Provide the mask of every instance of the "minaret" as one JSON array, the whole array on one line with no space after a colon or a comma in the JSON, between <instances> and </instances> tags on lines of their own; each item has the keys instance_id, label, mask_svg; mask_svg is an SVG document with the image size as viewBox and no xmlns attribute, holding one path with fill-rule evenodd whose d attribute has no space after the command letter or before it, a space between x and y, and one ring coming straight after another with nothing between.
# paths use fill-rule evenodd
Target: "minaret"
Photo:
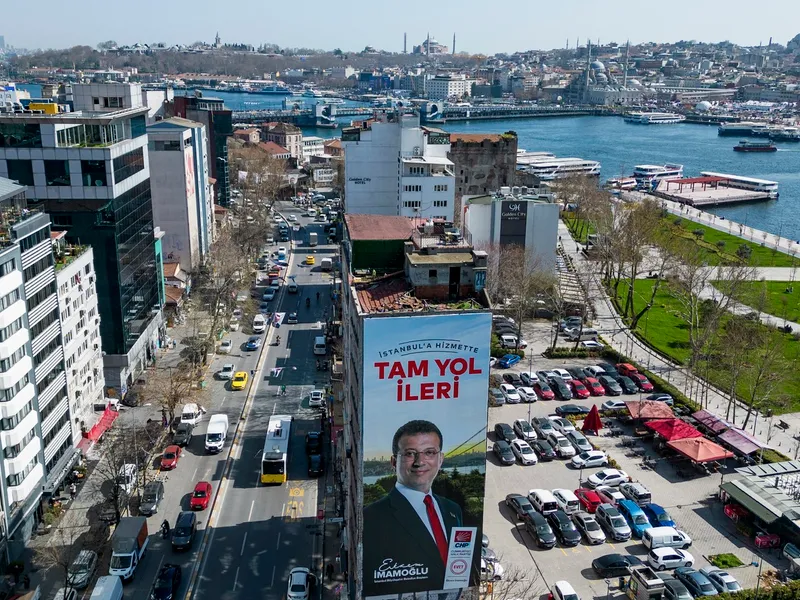
<instances>
[{"instance_id":1,"label":"minaret","mask_svg":"<svg viewBox=\"0 0 800 600\"><path fill-rule=\"evenodd\" d=\"M428 32L426 40L426 56L429 56L430 54L430 36L429 32Z\"/></svg>"},{"instance_id":2,"label":"minaret","mask_svg":"<svg viewBox=\"0 0 800 600\"><path fill-rule=\"evenodd\" d=\"M586 73L584 95L583 101L585 102L588 96L588 92L590 80L591 60L591 41L587 39L587 54Z\"/></svg>"},{"instance_id":3,"label":"minaret","mask_svg":"<svg viewBox=\"0 0 800 600\"><path fill-rule=\"evenodd\" d=\"M628 39L626 45L625 58L624 63L623 84L623 88L627 87L628 66L629 62L629 50L630 44Z\"/></svg>"},{"instance_id":4,"label":"minaret","mask_svg":"<svg viewBox=\"0 0 800 600\"><path fill-rule=\"evenodd\" d=\"M456 51L456 35L454 32L453 37L452 50L452 54L455 55Z\"/></svg>"},{"instance_id":5,"label":"minaret","mask_svg":"<svg viewBox=\"0 0 800 600\"><path fill-rule=\"evenodd\" d=\"M215 46L217 47L221 46L221 40L219 34L219 32L217 32L215 38Z\"/></svg>"},{"instance_id":6,"label":"minaret","mask_svg":"<svg viewBox=\"0 0 800 600\"><path fill-rule=\"evenodd\" d=\"M407 33L404 32L404 36L403 53L406 54L407 54Z\"/></svg>"}]
</instances>

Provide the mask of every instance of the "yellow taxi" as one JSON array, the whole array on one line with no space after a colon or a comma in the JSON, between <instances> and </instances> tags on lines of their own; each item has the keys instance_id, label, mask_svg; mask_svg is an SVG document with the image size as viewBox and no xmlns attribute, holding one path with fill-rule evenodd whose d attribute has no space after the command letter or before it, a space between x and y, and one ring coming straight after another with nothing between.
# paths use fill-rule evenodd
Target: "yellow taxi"
<instances>
[{"instance_id":1,"label":"yellow taxi","mask_svg":"<svg viewBox=\"0 0 800 600\"><path fill-rule=\"evenodd\" d=\"M233 378L231 381L231 388L235 390L240 390L245 388L248 382L248 373L243 371L235 373Z\"/></svg>"},{"instance_id":2,"label":"yellow taxi","mask_svg":"<svg viewBox=\"0 0 800 600\"><path fill-rule=\"evenodd\" d=\"M315 257L312 255L307 255L306 258L306 264L309 265L314 265L315 263Z\"/></svg>"}]
</instances>

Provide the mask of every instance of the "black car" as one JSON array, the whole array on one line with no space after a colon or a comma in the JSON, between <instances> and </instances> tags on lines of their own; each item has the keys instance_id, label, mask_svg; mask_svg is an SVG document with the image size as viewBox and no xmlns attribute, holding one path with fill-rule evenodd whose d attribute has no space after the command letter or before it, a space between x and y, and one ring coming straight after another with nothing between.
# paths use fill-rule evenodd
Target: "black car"
<instances>
[{"instance_id":1,"label":"black car","mask_svg":"<svg viewBox=\"0 0 800 600\"><path fill-rule=\"evenodd\" d=\"M508 494L505 500L506 506L513 510L519 520L525 520L526 516L536 512L533 506L525 496L518 494Z\"/></svg>"},{"instance_id":2,"label":"black car","mask_svg":"<svg viewBox=\"0 0 800 600\"><path fill-rule=\"evenodd\" d=\"M635 382L630 378L626 376L619 376L615 378L619 384L625 394L635 394L639 393L639 389Z\"/></svg>"},{"instance_id":3,"label":"black car","mask_svg":"<svg viewBox=\"0 0 800 600\"><path fill-rule=\"evenodd\" d=\"M622 394L622 388L620 384L616 380L616 379L608 375L601 375L598 379L599 382L603 387L607 396L618 396Z\"/></svg>"},{"instance_id":4,"label":"black car","mask_svg":"<svg viewBox=\"0 0 800 600\"><path fill-rule=\"evenodd\" d=\"M313 454L308 457L308 473L309 477L320 477L323 473L323 462L321 454Z\"/></svg>"},{"instance_id":5,"label":"black car","mask_svg":"<svg viewBox=\"0 0 800 600\"><path fill-rule=\"evenodd\" d=\"M167 563L162 566L158 574L150 594L150 600L169 600L177 596L177 592L180 586L182 577L181 566Z\"/></svg>"},{"instance_id":6,"label":"black car","mask_svg":"<svg viewBox=\"0 0 800 600\"><path fill-rule=\"evenodd\" d=\"M557 400L569 400L573 399L573 395L571 390L569 387L560 377L558 378L552 377L550 383L551 387L555 395Z\"/></svg>"},{"instance_id":7,"label":"black car","mask_svg":"<svg viewBox=\"0 0 800 600\"><path fill-rule=\"evenodd\" d=\"M319 455L322 451L323 441L321 432L313 432L313 431L306 434L305 442L306 454L309 455Z\"/></svg>"},{"instance_id":8,"label":"black car","mask_svg":"<svg viewBox=\"0 0 800 600\"><path fill-rule=\"evenodd\" d=\"M514 373L504 373L502 377L505 383L511 384L515 387L521 387L525 385L518 374Z\"/></svg>"},{"instance_id":9,"label":"black car","mask_svg":"<svg viewBox=\"0 0 800 600\"><path fill-rule=\"evenodd\" d=\"M509 443L516 439L516 436L511 426L505 423L499 423L495 425L494 431L496 440L503 440L508 443Z\"/></svg>"},{"instance_id":10,"label":"black car","mask_svg":"<svg viewBox=\"0 0 800 600\"><path fill-rule=\"evenodd\" d=\"M581 535L568 515L562 510L557 510L547 515L547 518L555 534L563 546L575 546L579 544L581 540Z\"/></svg>"},{"instance_id":11,"label":"black car","mask_svg":"<svg viewBox=\"0 0 800 600\"><path fill-rule=\"evenodd\" d=\"M557 456L555 451L548 441L544 440L535 440L529 444L532 448L540 461L544 461L545 462L554 460Z\"/></svg>"},{"instance_id":12,"label":"black car","mask_svg":"<svg viewBox=\"0 0 800 600\"><path fill-rule=\"evenodd\" d=\"M570 415L582 416L589 414L589 409L575 404L567 404L556 407L555 412L558 416L563 417Z\"/></svg>"},{"instance_id":13,"label":"black car","mask_svg":"<svg viewBox=\"0 0 800 600\"><path fill-rule=\"evenodd\" d=\"M173 436L173 444L183 447L187 446L191 439L194 426L190 423L181 422L177 427Z\"/></svg>"},{"instance_id":14,"label":"black car","mask_svg":"<svg viewBox=\"0 0 800 600\"><path fill-rule=\"evenodd\" d=\"M637 558L629 555L623 555L614 553L599 557L592 561L592 566L596 573L601 577L609 577L628 576L632 567L640 566L644 563Z\"/></svg>"},{"instance_id":15,"label":"black car","mask_svg":"<svg viewBox=\"0 0 800 600\"><path fill-rule=\"evenodd\" d=\"M554 547L556 543L556 537L546 518L536 511L524 519L526 529L531 536L536 542L539 547L548 549Z\"/></svg>"},{"instance_id":16,"label":"black car","mask_svg":"<svg viewBox=\"0 0 800 600\"><path fill-rule=\"evenodd\" d=\"M682 582L678 580L671 574L660 572L656 575L663 580L665 585L664 596L665 600L692 600L693 597L686 586Z\"/></svg>"},{"instance_id":17,"label":"black car","mask_svg":"<svg viewBox=\"0 0 800 600\"><path fill-rule=\"evenodd\" d=\"M153 515L157 513L160 503L163 499L164 495L164 486L162 481L151 481L145 485L139 508L139 512L144 515Z\"/></svg>"},{"instance_id":18,"label":"black car","mask_svg":"<svg viewBox=\"0 0 800 600\"><path fill-rule=\"evenodd\" d=\"M568 367L566 370L572 375L573 379L581 380L590 375L583 370L583 368L577 367Z\"/></svg>"},{"instance_id":19,"label":"black car","mask_svg":"<svg viewBox=\"0 0 800 600\"><path fill-rule=\"evenodd\" d=\"M618 370L614 364L605 362L600 362L597 366L603 369L607 375L611 375L615 376L619 374Z\"/></svg>"},{"instance_id":20,"label":"black car","mask_svg":"<svg viewBox=\"0 0 800 600\"><path fill-rule=\"evenodd\" d=\"M493 451L496 455L501 463L505 465L511 465L516 464L516 458L509 444L503 440L498 440L493 445Z\"/></svg>"},{"instance_id":21,"label":"black car","mask_svg":"<svg viewBox=\"0 0 800 600\"><path fill-rule=\"evenodd\" d=\"M286 323L289 324L297 324L298 322L298 316L296 312L290 312L289 314L288 312Z\"/></svg>"}]
</instances>

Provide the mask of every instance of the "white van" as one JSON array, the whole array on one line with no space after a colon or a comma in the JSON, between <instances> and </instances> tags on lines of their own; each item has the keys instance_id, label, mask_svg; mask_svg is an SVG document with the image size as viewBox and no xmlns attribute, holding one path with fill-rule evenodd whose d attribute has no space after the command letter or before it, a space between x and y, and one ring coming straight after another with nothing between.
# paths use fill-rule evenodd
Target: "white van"
<instances>
[{"instance_id":1,"label":"white van","mask_svg":"<svg viewBox=\"0 0 800 600\"><path fill-rule=\"evenodd\" d=\"M205 440L205 450L211 453L216 453L221 451L227 437L227 433L229 426L228 418L226 414L213 414L210 418Z\"/></svg>"},{"instance_id":2,"label":"white van","mask_svg":"<svg viewBox=\"0 0 800 600\"><path fill-rule=\"evenodd\" d=\"M323 336L316 336L314 342L313 353L316 355L325 355L327 352L325 337Z\"/></svg>"},{"instance_id":3,"label":"white van","mask_svg":"<svg viewBox=\"0 0 800 600\"><path fill-rule=\"evenodd\" d=\"M549 491L544 489L533 489L529 491L528 498L536 510L540 512L543 516L559 510L559 506L557 501L553 494Z\"/></svg>"},{"instance_id":4,"label":"white van","mask_svg":"<svg viewBox=\"0 0 800 600\"><path fill-rule=\"evenodd\" d=\"M122 600L123 596L123 587L121 578L117 576L106 575L98 578L90 598L90 600Z\"/></svg>"},{"instance_id":5,"label":"white van","mask_svg":"<svg viewBox=\"0 0 800 600\"><path fill-rule=\"evenodd\" d=\"M510 334L505 334L500 336L500 343L501 347L506 348L514 348L525 349L527 346L527 342L524 340L518 340L517 336Z\"/></svg>"},{"instance_id":6,"label":"white van","mask_svg":"<svg viewBox=\"0 0 800 600\"><path fill-rule=\"evenodd\" d=\"M309 208L307 212L307 215L310 217L315 217L317 213L316 209L312 208Z\"/></svg>"},{"instance_id":7,"label":"white van","mask_svg":"<svg viewBox=\"0 0 800 600\"><path fill-rule=\"evenodd\" d=\"M181 423L188 423L192 425L197 425L202 418L203 413L198 405L194 403L184 405L181 417Z\"/></svg>"},{"instance_id":8,"label":"white van","mask_svg":"<svg viewBox=\"0 0 800 600\"><path fill-rule=\"evenodd\" d=\"M136 488L138 476L138 469L136 464L130 463L126 463L121 466L117 477L117 484L121 490L123 490L127 495L131 495Z\"/></svg>"},{"instance_id":9,"label":"white van","mask_svg":"<svg viewBox=\"0 0 800 600\"><path fill-rule=\"evenodd\" d=\"M567 337L571 341L587 341L591 340L596 341L599 335L596 329L590 328L583 328L582 331L577 329L570 331Z\"/></svg>"},{"instance_id":10,"label":"white van","mask_svg":"<svg viewBox=\"0 0 800 600\"><path fill-rule=\"evenodd\" d=\"M253 321L252 328L254 333L263 333L266 329L266 318L260 314L255 316Z\"/></svg>"},{"instance_id":11,"label":"white van","mask_svg":"<svg viewBox=\"0 0 800 600\"><path fill-rule=\"evenodd\" d=\"M554 489L552 492L560 508L568 515L574 514L582 509L577 498L573 492L567 489Z\"/></svg>"},{"instance_id":12,"label":"white van","mask_svg":"<svg viewBox=\"0 0 800 600\"><path fill-rule=\"evenodd\" d=\"M692 540L687 534L672 527L654 527L645 530L642 536L642 543L650 550L661 548L675 548L686 549L692 545Z\"/></svg>"},{"instance_id":13,"label":"white van","mask_svg":"<svg viewBox=\"0 0 800 600\"><path fill-rule=\"evenodd\" d=\"M291 280L287 287L287 292L292 294L298 292L299 288L296 282Z\"/></svg>"}]
</instances>

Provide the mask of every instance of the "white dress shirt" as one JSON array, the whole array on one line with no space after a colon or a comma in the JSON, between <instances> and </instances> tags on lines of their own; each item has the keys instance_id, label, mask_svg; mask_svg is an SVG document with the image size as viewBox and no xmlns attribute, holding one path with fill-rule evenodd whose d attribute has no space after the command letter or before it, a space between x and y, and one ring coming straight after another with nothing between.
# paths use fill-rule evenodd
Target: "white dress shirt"
<instances>
[{"instance_id":1,"label":"white dress shirt","mask_svg":"<svg viewBox=\"0 0 800 600\"><path fill-rule=\"evenodd\" d=\"M414 490L397 482L395 486L397 490L407 499L417 514L426 527L435 543L436 542L428 516L424 500L427 495L431 495L434 507L440 521L441 526L447 540L449 533L445 524L437 501L430 493L428 494Z\"/></svg>"}]
</instances>

